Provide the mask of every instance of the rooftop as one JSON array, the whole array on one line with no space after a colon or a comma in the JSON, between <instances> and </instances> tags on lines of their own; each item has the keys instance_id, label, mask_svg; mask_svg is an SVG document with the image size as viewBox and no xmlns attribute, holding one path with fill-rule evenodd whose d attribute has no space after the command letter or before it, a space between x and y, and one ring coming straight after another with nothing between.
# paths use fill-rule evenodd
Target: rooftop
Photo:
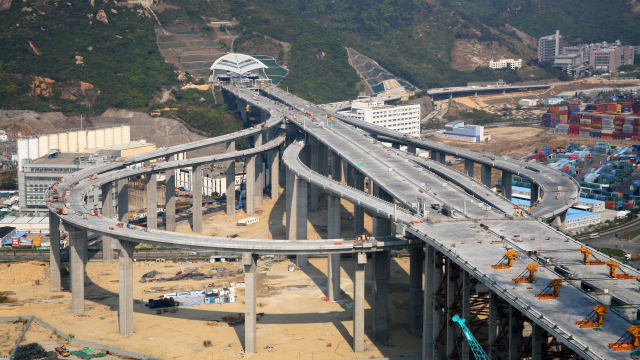
<instances>
[{"instance_id":1,"label":"rooftop","mask_svg":"<svg viewBox=\"0 0 640 360\"><path fill-rule=\"evenodd\" d=\"M598 215L600 214L586 211L584 211L571 208L567 210L566 220L570 220L577 219L589 216Z\"/></svg>"},{"instance_id":2,"label":"rooftop","mask_svg":"<svg viewBox=\"0 0 640 360\"><path fill-rule=\"evenodd\" d=\"M580 202L582 202L594 204L601 202L602 202L601 200L585 198L580 197L578 200Z\"/></svg>"},{"instance_id":3,"label":"rooftop","mask_svg":"<svg viewBox=\"0 0 640 360\"><path fill-rule=\"evenodd\" d=\"M57 156L51 158L43 157L33 160L32 164L42 164L61 165L59 164L68 165L74 165L74 159L78 157L88 155L85 153L58 153Z\"/></svg>"},{"instance_id":4,"label":"rooftop","mask_svg":"<svg viewBox=\"0 0 640 360\"><path fill-rule=\"evenodd\" d=\"M87 149L87 151L94 151L111 150L111 152L116 151L131 149L139 148L149 146L153 146L154 144L145 142L147 141L143 139L141 140L133 141L126 143L116 145L100 147L101 148L95 148Z\"/></svg>"}]
</instances>

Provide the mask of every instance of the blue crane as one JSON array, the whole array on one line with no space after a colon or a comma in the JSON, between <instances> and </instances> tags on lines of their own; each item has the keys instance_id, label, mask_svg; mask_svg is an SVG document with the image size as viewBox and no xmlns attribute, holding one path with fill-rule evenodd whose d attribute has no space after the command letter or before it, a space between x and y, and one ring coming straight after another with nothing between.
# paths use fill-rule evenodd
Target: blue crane
<instances>
[{"instance_id":1,"label":"blue crane","mask_svg":"<svg viewBox=\"0 0 640 360\"><path fill-rule=\"evenodd\" d=\"M463 332L476 359L477 360L489 360L489 358L486 354L470 331L465 324L465 319L460 318L457 314L452 317L452 321L459 324Z\"/></svg>"}]
</instances>

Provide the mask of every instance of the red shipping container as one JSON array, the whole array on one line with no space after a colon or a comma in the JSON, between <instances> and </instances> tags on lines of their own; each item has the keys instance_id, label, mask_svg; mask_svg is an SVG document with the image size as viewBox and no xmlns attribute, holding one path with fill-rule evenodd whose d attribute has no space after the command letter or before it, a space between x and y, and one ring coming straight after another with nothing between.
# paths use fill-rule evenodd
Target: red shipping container
<instances>
[{"instance_id":1,"label":"red shipping container","mask_svg":"<svg viewBox=\"0 0 640 360\"><path fill-rule=\"evenodd\" d=\"M569 166L565 166L562 168L562 172L563 171L565 172L569 170Z\"/></svg>"},{"instance_id":2,"label":"red shipping container","mask_svg":"<svg viewBox=\"0 0 640 360\"><path fill-rule=\"evenodd\" d=\"M569 158L572 159L576 159L579 157L576 155L570 155Z\"/></svg>"},{"instance_id":3,"label":"red shipping container","mask_svg":"<svg viewBox=\"0 0 640 360\"><path fill-rule=\"evenodd\" d=\"M577 170L576 168L576 173L579 174L581 174L582 170L583 169L579 168Z\"/></svg>"},{"instance_id":4,"label":"red shipping container","mask_svg":"<svg viewBox=\"0 0 640 360\"><path fill-rule=\"evenodd\" d=\"M639 139L639 137L637 136L632 136L632 140L634 141L638 141Z\"/></svg>"},{"instance_id":5,"label":"red shipping container","mask_svg":"<svg viewBox=\"0 0 640 360\"><path fill-rule=\"evenodd\" d=\"M597 168L596 169L600 167L602 165L598 164L595 164L594 163L593 168Z\"/></svg>"}]
</instances>

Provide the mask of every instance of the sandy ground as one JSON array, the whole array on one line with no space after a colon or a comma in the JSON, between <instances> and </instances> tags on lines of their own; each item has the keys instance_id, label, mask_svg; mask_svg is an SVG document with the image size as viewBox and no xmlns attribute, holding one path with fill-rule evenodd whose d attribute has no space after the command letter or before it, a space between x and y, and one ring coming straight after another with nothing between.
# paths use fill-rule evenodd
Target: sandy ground
<instances>
[{"instance_id":1,"label":"sandy ground","mask_svg":"<svg viewBox=\"0 0 640 360\"><path fill-rule=\"evenodd\" d=\"M0 357L9 357L18 339L21 335L23 331L26 324L25 322L0 322Z\"/></svg>"}]
</instances>

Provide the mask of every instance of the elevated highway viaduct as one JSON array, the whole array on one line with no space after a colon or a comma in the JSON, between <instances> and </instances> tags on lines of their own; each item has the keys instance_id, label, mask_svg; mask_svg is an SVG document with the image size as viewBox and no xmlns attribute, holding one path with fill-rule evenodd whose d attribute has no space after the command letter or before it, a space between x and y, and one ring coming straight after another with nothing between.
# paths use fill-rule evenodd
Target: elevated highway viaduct
<instances>
[{"instance_id":1,"label":"elevated highway viaduct","mask_svg":"<svg viewBox=\"0 0 640 360\"><path fill-rule=\"evenodd\" d=\"M608 279L606 267L582 265L580 248L584 246L539 220L551 220L567 210L579 190L572 181L542 166L529 174L517 160L442 146L346 119L329 120L319 108L276 88L248 89L225 84L225 90L246 104L260 108L265 125L201 142L164 149L71 174L54 187L65 198L49 202L52 235L61 225L69 232L71 248L72 310L77 314L84 313L83 283L87 231L115 239L112 247L120 253L120 282L119 321L121 335L133 332L132 251L136 242L183 248L242 252L246 272L245 329L245 353L254 353L258 348L255 328L256 300L256 254L295 254L300 266L305 264L307 254L321 253L329 255L328 296L335 300L340 292L337 253L354 253L355 277L353 351L363 351L365 330L377 344L388 341L388 302L390 249L409 248L411 255L410 332L423 337L422 358L469 358L469 350L449 318L456 312L487 334L483 344L494 359L565 357L609 359L622 353L611 351L606 344L616 341L637 318L637 291L633 282ZM247 214L253 210L249 200L258 201L259 170L266 157L272 180L271 196L277 196L280 185L285 184L287 240L243 239L199 235L202 231L201 192L202 164L224 161L232 165L239 158L247 159ZM128 206L125 187L129 178L144 176L152 182L156 174L186 167L193 167L194 209L193 229L196 234L175 234L170 227L175 212L167 210L166 230L158 230L152 218L147 229L126 225ZM509 200L490 192L485 183L446 167L438 156L426 160L384 145L374 137L386 137L399 144L456 156L513 174L521 173L540 186L541 200L527 212L516 212ZM362 242L341 238L338 224L340 198L354 203L357 230L362 229L358 219L366 212L374 219L373 240ZM328 240L307 240L306 211L316 205L321 192L328 196ZM229 145L225 154L177 161L173 155L196 148L225 143L252 136L254 148L237 152ZM607 325L597 332L575 326L596 304L611 304ZM368 252L372 253L374 302L369 322L364 319L364 268ZM86 193L97 186L103 189L103 212L97 216L87 216ZM535 296L557 277L566 281L559 298L539 301ZM543 267L535 283L514 285L513 281L529 263ZM52 290L60 291L59 248L51 247ZM508 248L519 253L514 268L498 270L490 266L500 262ZM440 202L451 212L425 212L425 203ZM155 159L164 161L153 166L130 168L132 164ZM563 187L563 201L556 200L554 183ZM628 275L640 275L636 270L619 264ZM610 260L591 248L598 258ZM158 206L151 200L148 209ZM176 196L168 190L167 199Z\"/></svg>"}]
</instances>

